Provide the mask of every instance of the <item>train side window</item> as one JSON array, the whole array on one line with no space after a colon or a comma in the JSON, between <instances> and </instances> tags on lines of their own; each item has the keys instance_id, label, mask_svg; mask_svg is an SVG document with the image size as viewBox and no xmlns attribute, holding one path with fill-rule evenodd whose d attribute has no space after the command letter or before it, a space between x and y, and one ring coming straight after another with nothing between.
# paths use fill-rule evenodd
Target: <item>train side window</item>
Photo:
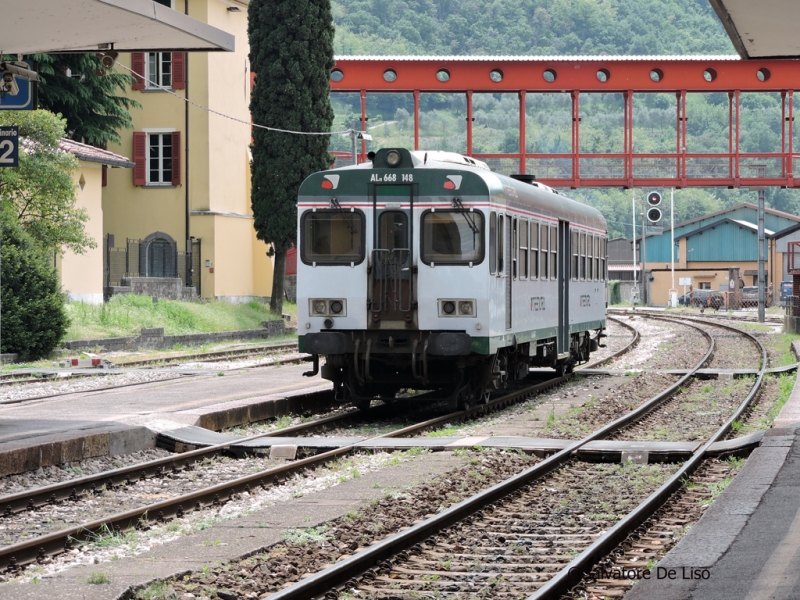
<instances>
[{"instance_id":1,"label":"train side window","mask_svg":"<svg viewBox=\"0 0 800 600\"><path fill-rule=\"evenodd\" d=\"M594 280L593 258L594 238L592 234L587 234L587 280Z\"/></svg>"},{"instance_id":2,"label":"train side window","mask_svg":"<svg viewBox=\"0 0 800 600\"><path fill-rule=\"evenodd\" d=\"M483 234L484 228L484 214L478 211L472 212L461 210L424 211L421 216L420 259L425 264L440 264L455 265L478 264L484 260Z\"/></svg>"},{"instance_id":3,"label":"train side window","mask_svg":"<svg viewBox=\"0 0 800 600\"><path fill-rule=\"evenodd\" d=\"M498 259L497 264L497 274L501 277L505 275L505 251L505 236L506 238L505 225L506 217L503 215L499 215L498 218L497 251L497 255Z\"/></svg>"},{"instance_id":4,"label":"train side window","mask_svg":"<svg viewBox=\"0 0 800 600\"><path fill-rule=\"evenodd\" d=\"M497 274L497 213L493 210L490 214L489 241L490 261L490 274Z\"/></svg>"},{"instance_id":5,"label":"train side window","mask_svg":"<svg viewBox=\"0 0 800 600\"><path fill-rule=\"evenodd\" d=\"M514 217L512 220L512 254L511 258L512 264L512 275L513 279L517 279L518 275L518 257L519 253L518 218Z\"/></svg>"},{"instance_id":6,"label":"train side window","mask_svg":"<svg viewBox=\"0 0 800 600\"><path fill-rule=\"evenodd\" d=\"M519 222L519 275L520 279L524 280L528 278L529 252L528 240L529 238L529 221L521 219Z\"/></svg>"},{"instance_id":7,"label":"train side window","mask_svg":"<svg viewBox=\"0 0 800 600\"><path fill-rule=\"evenodd\" d=\"M531 222L530 239L530 250L531 254L530 259L530 279L538 279L539 275L539 223L534 221Z\"/></svg>"},{"instance_id":8,"label":"train side window","mask_svg":"<svg viewBox=\"0 0 800 600\"><path fill-rule=\"evenodd\" d=\"M601 279L600 272L600 240L599 236L594 236L594 279L597 280Z\"/></svg>"},{"instance_id":9,"label":"train side window","mask_svg":"<svg viewBox=\"0 0 800 600\"><path fill-rule=\"evenodd\" d=\"M540 275L541 279L545 280L549 278L549 227L542 223L540 238Z\"/></svg>"},{"instance_id":10,"label":"train side window","mask_svg":"<svg viewBox=\"0 0 800 600\"><path fill-rule=\"evenodd\" d=\"M572 255L571 268L571 280L578 280L579 274L579 235L577 231L572 231L571 236L571 251Z\"/></svg>"},{"instance_id":11,"label":"train side window","mask_svg":"<svg viewBox=\"0 0 800 600\"><path fill-rule=\"evenodd\" d=\"M602 242L601 255L601 262L602 260L601 271L602 275L601 276L604 281L608 281L607 266L607 238L603 237L601 241Z\"/></svg>"},{"instance_id":12,"label":"train side window","mask_svg":"<svg viewBox=\"0 0 800 600\"><path fill-rule=\"evenodd\" d=\"M580 232L580 280L586 280L586 232Z\"/></svg>"},{"instance_id":13,"label":"train side window","mask_svg":"<svg viewBox=\"0 0 800 600\"><path fill-rule=\"evenodd\" d=\"M558 254L557 250L558 244L557 226L553 225L549 227L550 231L550 272L549 274L551 279L556 279L558 272L557 266Z\"/></svg>"}]
</instances>

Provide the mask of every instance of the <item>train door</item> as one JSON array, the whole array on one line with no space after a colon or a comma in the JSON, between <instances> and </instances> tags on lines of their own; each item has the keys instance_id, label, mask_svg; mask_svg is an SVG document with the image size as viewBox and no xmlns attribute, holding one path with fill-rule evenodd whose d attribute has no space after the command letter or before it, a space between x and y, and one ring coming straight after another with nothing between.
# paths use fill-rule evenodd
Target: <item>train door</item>
<instances>
[{"instance_id":1,"label":"train door","mask_svg":"<svg viewBox=\"0 0 800 600\"><path fill-rule=\"evenodd\" d=\"M558 354L562 359L565 353L569 353L570 349L569 312L570 259L571 255L569 223L560 219L558 226L557 257L558 305Z\"/></svg>"},{"instance_id":2,"label":"train door","mask_svg":"<svg viewBox=\"0 0 800 600\"><path fill-rule=\"evenodd\" d=\"M516 220L509 216L505 216L505 218L501 217L503 224L502 228L503 232L505 263L505 268L504 272L505 278L505 308L506 312L505 319L505 326L508 331L512 326L513 293L512 289L514 261L512 254L512 250L514 246L514 238L515 228L512 228L512 223L516 224Z\"/></svg>"},{"instance_id":3,"label":"train door","mask_svg":"<svg viewBox=\"0 0 800 600\"><path fill-rule=\"evenodd\" d=\"M409 185L375 185L373 192L373 239L369 272L370 282L370 327L387 329L413 326L413 311L415 300L412 247L413 233L413 187Z\"/></svg>"}]
</instances>

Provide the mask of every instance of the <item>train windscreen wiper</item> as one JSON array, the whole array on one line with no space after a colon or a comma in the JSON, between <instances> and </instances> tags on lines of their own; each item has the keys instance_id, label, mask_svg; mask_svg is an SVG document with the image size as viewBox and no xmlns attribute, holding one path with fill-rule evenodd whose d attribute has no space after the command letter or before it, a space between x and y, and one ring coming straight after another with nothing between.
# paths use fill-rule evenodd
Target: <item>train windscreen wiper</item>
<instances>
[{"instance_id":1,"label":"train windscreen wiper","mask_svg":"<svg viewBox=\"0 0 800 600\"><path fill-rule=\"evenodd\" d=\"M454 207L460 211L460 214L462 214L473 233L473 248L476 244L475 238L479 233L479 229L475 221L474 216L466 208L463 204L460 198L453 198L453 203Z\"/></svg>"}]
</instances>

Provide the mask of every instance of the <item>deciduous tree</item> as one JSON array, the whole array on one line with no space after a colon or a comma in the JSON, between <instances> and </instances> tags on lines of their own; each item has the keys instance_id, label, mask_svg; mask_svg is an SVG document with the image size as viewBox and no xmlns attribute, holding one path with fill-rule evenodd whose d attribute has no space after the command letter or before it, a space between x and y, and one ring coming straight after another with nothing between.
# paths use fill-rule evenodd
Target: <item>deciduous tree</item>
<instances>
[{"instance_id":1,"label":"deciduous tree","mask_svg":"<svg viewBox=\"0 0 800 600\"><path fill-rule=\"evenodd\" d=\"M333 64L333 28L330 0L251 0L248 11L249 19L250 65L256 76L251 98L250 109L253 122L265 126L302 132L325 132L330 130L334 115L329 100L329 78ZM252 205L258 238L272 245L275 257L273 284L270 308L277 313L282 311L286 252L296 240L296 202L299 185L311 173L329 168L333 160L327 151L330 135L299 135L253 128Z\"/></svg>"},{"instance_id":2,"label":"deciduous tree","mask_svg":"<svg viewBox=\"0 0 800 600\"><path fill-rule=\"evenodd\" d=\"M42 249L51 252L65 247L77 253L95 246L96 242L85 233L84 224L89 218L85 210L76 207L76 186L72 176L79 163L73 155L59 149L59 140L65 136L65 120L47 111L0 111L0 125L17 125L22 139L18 168L0 168L0 200L4 206L11 210L20 224Z\"/></svg>"}]
</instances>

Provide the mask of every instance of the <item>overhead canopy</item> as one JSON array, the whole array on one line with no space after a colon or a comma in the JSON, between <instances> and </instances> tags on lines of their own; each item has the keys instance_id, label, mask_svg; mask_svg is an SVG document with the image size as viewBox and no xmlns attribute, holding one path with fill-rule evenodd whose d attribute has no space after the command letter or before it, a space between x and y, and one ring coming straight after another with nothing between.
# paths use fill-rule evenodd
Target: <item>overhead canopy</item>
<instances>
[{"instance_id":1,"label":"overhead canopy","mask_svg":"<svg viewBox=\"0 0 800 600\"><path fill-rule=\"evenodd\" d=\"M800 36L796 33L800 19L800 2L794 0L708 0L721 20L737 51L742 58L752 59L757 58L793 58L800 57Z\"/></svg>"},{"instance_id":2,"label":"overhead canopy","mask_svg":"<svg viewBox=\"0 0 800 600\"><path fill-rule=\"evenodd\" d=\"M113 48L118 51L233 51L235 42L233 35L150 0L26 0L19 2L4 2L2 11L3 29L0 39L0 52L8 54L30 54L34 53L95 51Z\"/></svg>"}]
</instances>

